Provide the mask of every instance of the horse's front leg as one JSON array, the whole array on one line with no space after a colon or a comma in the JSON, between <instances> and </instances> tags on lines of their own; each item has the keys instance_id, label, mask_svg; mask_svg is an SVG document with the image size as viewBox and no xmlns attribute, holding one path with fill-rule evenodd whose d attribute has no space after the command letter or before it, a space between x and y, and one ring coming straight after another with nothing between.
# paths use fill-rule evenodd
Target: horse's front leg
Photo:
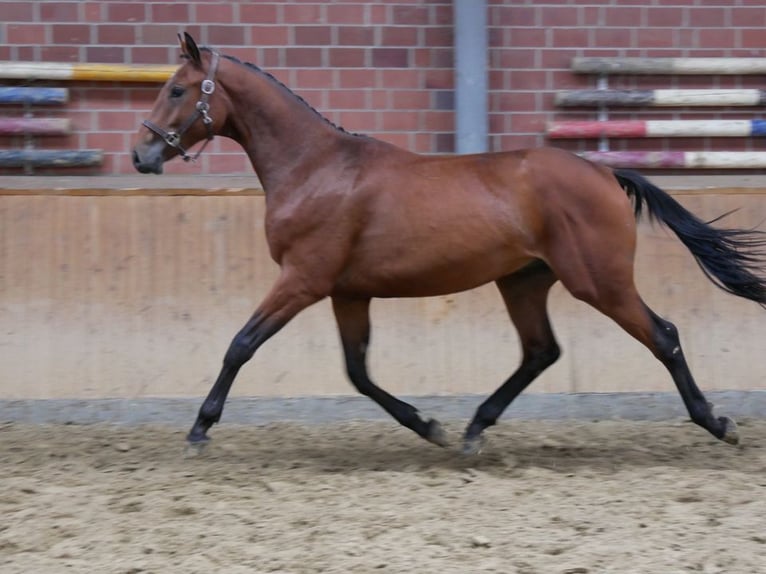
<instances>
[{"instance_id":1,"label":"horse's front leg","mask_svg":"<svg viewBox=\"0 0 766 574\"><path fill-rule=\"evenodd\" d=\"M254 354L261 345L284 326L299 312L324 297L306 280L302 279L299 275L283 270L281 276L251 318L233 339L225 355L220 373L199 411L197 419L187 437L189 444L201 443L208 440L207 431L214 424L219 421L228 394L239 370Z\"/></svg>"},{"instance_id":2,"label":"horse's front leg","mask_svg":"<svg viewBox=\"0 0 766 574\"><path fill-rule=\"evenodd\" d=\"M370 338L369 299L352 299L332 297L333 307L338 325L345 358L347 373L352 383L360 393L372 399L377 403L402 425L412 430L425 439L440 446L448 446L447 436L439 422L433 419L423 420L414 406L398 399L377 386L369 377L366 366L366 356Z\"/></svg>"}]
</instances>

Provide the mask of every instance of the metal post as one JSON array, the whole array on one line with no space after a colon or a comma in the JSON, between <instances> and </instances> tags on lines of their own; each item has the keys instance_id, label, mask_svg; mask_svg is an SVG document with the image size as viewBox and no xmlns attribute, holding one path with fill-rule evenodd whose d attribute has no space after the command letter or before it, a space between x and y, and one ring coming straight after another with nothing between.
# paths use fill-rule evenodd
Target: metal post
<instances>
[{"instance_id":1,"label":"metal post","mask_svg":"<svg viewBox=\"0 0 766 574\"><path fill-rule=\"evenodd\" d=\"M456 76L456 151L461 154L486 152L488 148L488 93L487 89L488 61L487 5L486 0L455 0L453 5L454 13Z\"/></svg>"}]
</instances>

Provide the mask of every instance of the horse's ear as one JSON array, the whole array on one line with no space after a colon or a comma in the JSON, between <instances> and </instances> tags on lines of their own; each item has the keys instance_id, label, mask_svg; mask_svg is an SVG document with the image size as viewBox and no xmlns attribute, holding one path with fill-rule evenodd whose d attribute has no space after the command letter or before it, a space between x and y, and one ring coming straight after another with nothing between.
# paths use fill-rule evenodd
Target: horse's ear
<instances>
[{"instance_id":1,"label":"horse's ear","mask_svg":"<svg viewBox=\"0 0 766 574\"><path fill-rule=\"evenodd\" d=\"M186 56L196 65L201 66L201 57L199 49L191 35L187 31L178 35L182 53Z\"/></svg>"}]
</instances>

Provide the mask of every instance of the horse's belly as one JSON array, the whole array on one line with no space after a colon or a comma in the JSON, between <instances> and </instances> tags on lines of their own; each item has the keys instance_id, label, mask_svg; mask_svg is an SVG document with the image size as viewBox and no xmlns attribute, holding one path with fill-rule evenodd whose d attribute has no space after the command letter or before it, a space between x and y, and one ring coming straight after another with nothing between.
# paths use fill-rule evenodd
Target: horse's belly
<instances>
[{"instance_id":1,"label":"horse's belly","mask_svg":"<svg viewBox=\"0 0 766 574\"><path fill-rule=\"evenodd\" d=\"M467 258L450 257L429 259L416 256L403 256L397 260L382 260L368 263L360 262L350 265L338 279L334 291L337 295L357 297L417 297L442 295L471 289L495 280L516 271L536 258L527 254L506 252L491 255L485 254Z\"/></svg>"}]
</instances>

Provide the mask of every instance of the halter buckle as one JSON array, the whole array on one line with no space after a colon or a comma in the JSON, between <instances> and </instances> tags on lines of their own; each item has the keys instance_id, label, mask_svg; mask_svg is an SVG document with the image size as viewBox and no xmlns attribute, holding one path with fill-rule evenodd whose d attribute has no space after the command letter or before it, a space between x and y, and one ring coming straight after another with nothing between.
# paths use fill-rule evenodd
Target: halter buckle
<instances>
[{"instance_id":1,"label":"halter buckle","mask_svg":"<svg viewBox=\"0 0 766 574\"><path fill-rule=\"evenodd\" d=\"M172 146L170 147L178 148L180 143L181 135L174 131L170 131L172 132L167 132L164 138L167 145Z\"/></svg>"},{"instance_id":2,"label":"halter buckle","mask_svg":"<svg viewBox=\"0 0 766 574\"><path fill-rule=\"evenodd\" d=\"M215 91L215 82L210 79L204 79L201 85L201 89L202 93L209 95Z\"/></svg>"}]
</instances>

